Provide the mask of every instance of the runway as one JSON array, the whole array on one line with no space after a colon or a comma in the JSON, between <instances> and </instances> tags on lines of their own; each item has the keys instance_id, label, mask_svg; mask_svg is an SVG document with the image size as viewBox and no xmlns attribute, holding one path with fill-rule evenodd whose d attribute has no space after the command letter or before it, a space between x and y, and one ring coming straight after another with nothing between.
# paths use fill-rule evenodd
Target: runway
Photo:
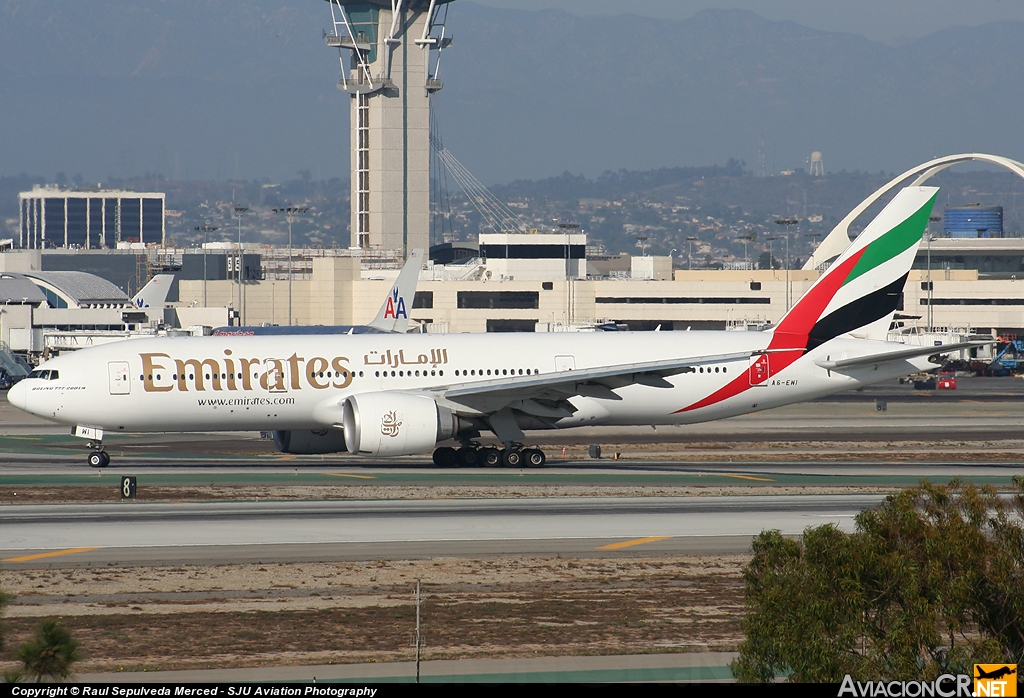
<instances>
[{"instance_id":1,"label":"runway","mask_svg":"<svg viewBox=\"0 0 1024 698\"><path fill-rule=\"evenodd\" d=\"M374 560L388 547L394 554L428 550L433 554L450 556L504 554L512 550L524 554L616 552L660 544L650 550L706 549L711 542L731 552L766 528L776 528L789 535L799 535L806 527L830 523L850 531L856 513L883 500L881 495L583 498L420 501L240 502L197 504L33 505L0 507L3 565L28 566L146 563L217 558L222 564L254 558L270 562L298 554L329 559L356 554Z\"/></svg>"}]
</instances>

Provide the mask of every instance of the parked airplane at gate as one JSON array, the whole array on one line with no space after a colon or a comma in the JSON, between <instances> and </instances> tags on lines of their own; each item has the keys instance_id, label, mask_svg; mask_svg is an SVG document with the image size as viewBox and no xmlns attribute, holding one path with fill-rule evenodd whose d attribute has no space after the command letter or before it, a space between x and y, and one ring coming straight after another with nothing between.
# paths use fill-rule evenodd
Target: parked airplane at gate
<instances>
[{"instance_id":1,"label":"parked airplane at gate","mask_svg":"<svg viewBox=\"0 0 1024 698\"><path fill-rule=\"evenodd\" d=\"M440 441L456 438L463 447L434 449L437 464L542 465L546 456L537 448L523 448L526 431L593 425L648 425L704 422L809 400L919 371L938 360L933 355L976 343L920 348L884 341L938 190L931 187L910 187L902 190L772 329L761 332L694 331L690 332L395 335L226 336L141 339L87 349L46 362L9 392L8 401L26 411L73 427L74 434L90 439L89 464L100 468L110 461L101 444L104 433L274 430L281 451L305 454L340 452L384 457L430 452ZM481 430L494 432L502 449L476 444Z\"/></svg>"},{"instance_id":2,"label":"parked airplane at gate","mask_svg":"<svg viewBox=\"0 0 1024 698\"><path fill-rule=\"evenodd\" d=\"M162 308L164 304L174 278L174 274L157 274L131 299L132 306L139 309L158 308Z\"/></svg>"},{"instance_id":3,"label":"parked airplane at gate","mask_svg":"<svg viewBox=\"0 0 1024 698\"><path fill-rule=\"evenodd\" d=\"M402 333L408 330L409 315L418 282L419 274L423 262L424 250L419 248L411 251L407 260L374 320L366 325L334 325L330 326L320 325L305 326L301 325L279 326L227 326L215 328L212 333L215 336L255 336L288 335Z\"/></svg>"}]
</instances>

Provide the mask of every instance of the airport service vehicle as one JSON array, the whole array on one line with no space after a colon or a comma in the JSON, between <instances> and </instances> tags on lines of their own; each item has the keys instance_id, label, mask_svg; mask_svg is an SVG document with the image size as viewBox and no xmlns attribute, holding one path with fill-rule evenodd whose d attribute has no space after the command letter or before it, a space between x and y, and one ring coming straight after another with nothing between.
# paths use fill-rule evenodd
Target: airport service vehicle
<instances>
[{"instance_id":1,"label":"airport service vehicle","mask_svg":"<svg viewBox=\"0 0 1024 698\"><path fill-rule=\"evenodd\" d=\"M758 332L713 331L408 335L386 334L173 337L135 340L91 348L47 361L8 393L9 402L26 411L71 426L73 434L90 440L89 464L102 467L110 461L101 444L104 433L272 430L281 451L302 454L344 452L380 458L433 452L435 464L543 465L545 453L527 446L525 432L589 425L659 425L704 422L808 400L913 373L939 362L937 354L977 343L922 347L884 341L938 190L932 187L903 188L772 329ZM477 443L481 431L493 432L501 448ZM436 447L448 438L459 440L462 448Z\"/></svg>"},{"instance_id":2,"label":"airport service vehicle","mask_svg":"<svg viewBox=\"0 0 1024 698\"><path fill-rule=\"evenodd\" d=\"M954 372L938 372L936 388L940 390L955 390L957 386L956 375Z\"/></svg>"}]
</instances>

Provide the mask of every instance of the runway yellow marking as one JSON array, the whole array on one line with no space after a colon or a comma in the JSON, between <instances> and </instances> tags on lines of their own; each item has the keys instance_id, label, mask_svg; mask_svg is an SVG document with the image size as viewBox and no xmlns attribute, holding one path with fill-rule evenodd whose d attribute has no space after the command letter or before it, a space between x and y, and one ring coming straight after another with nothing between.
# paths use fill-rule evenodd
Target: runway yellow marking
<instances>
[{"instance_id":1,"label":"runway yellow marking","mask_svg":"<svg viewBox=\"0 0 1024 698\"><path fill-rule=\"evenodd\" d=\"M629 540L602 546L597 549L601 550L615 550L668 539L672 536L654 536L652 537L648 537Z\"/></svg>"},{"instance_id":2,"label":"runway yellow marking","mask_svg":"<svg viewBox=\"0 0 1024 698\"><path fill-rule=\"evenodd\" d=\"M40 559L53 557L99 549L98 547L82 547L31 555L4 559L0 562L25 562Z\"/></svg>"},{"instance_id":3,"label":"runway yellow marking","mask_svg":"<svg viewBox=\"0 0 1024 698\"><path fill-rule=\"evenodd\" d=\"M738 474L732 474L716 473L712 475L717 475L723 477L727 477L757 481L769 482L773 482L776 480L771 479Z\"/></svg>"},{"instance_id":4,"label":"runway yellow marking","mask_svg":"<svg viewBox=\"0 0 1024 698\"><path fill-rule=\"evenodd\" d=\"M361 475L340 473L326 473L329 475L339 477L344 477L362 479L376 479L376 477L374 476Z\"/></svg>"}]
</instances>

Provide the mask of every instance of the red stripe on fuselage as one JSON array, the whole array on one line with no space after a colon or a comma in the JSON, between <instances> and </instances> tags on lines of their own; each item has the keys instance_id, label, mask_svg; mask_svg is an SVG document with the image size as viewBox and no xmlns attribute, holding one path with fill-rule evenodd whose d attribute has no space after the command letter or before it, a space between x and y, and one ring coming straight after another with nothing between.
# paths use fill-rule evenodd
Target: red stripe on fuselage
<instances>
[{"instance_id":1,"label":"red stripe on fuselage","mask_svg":"<svg viewBox=\"0 0 1024 698\"><path fill-rule=\"evenodd\" d=\"M865 246L836 268L832 269L801 298L773 331L771 340L766 350L769 354L769 375L752 383L749 369L717 391L694 403L673 413L677 414L712 405L740 394L751 387L764 382L796 361L806 350L809 334L864 252Z\"/></svg>"},{"instance_id":2,"label":"red stripe on fuselage","mask_svg":"<svg viewBox=\"0 0 1024 698\"><path fill-rule=\"evenodd\" d=\"M764 378L752 383L749 369L744 371L736 378L710 395L684 408L676 410L673 414L690 411L714 404L735 396L749 389L753 386L768 381L771 377L784 369L802 356L804 348L797 348L788 350L772 351L769 355L769 374Z\"/></svg>"}]
</instances>

